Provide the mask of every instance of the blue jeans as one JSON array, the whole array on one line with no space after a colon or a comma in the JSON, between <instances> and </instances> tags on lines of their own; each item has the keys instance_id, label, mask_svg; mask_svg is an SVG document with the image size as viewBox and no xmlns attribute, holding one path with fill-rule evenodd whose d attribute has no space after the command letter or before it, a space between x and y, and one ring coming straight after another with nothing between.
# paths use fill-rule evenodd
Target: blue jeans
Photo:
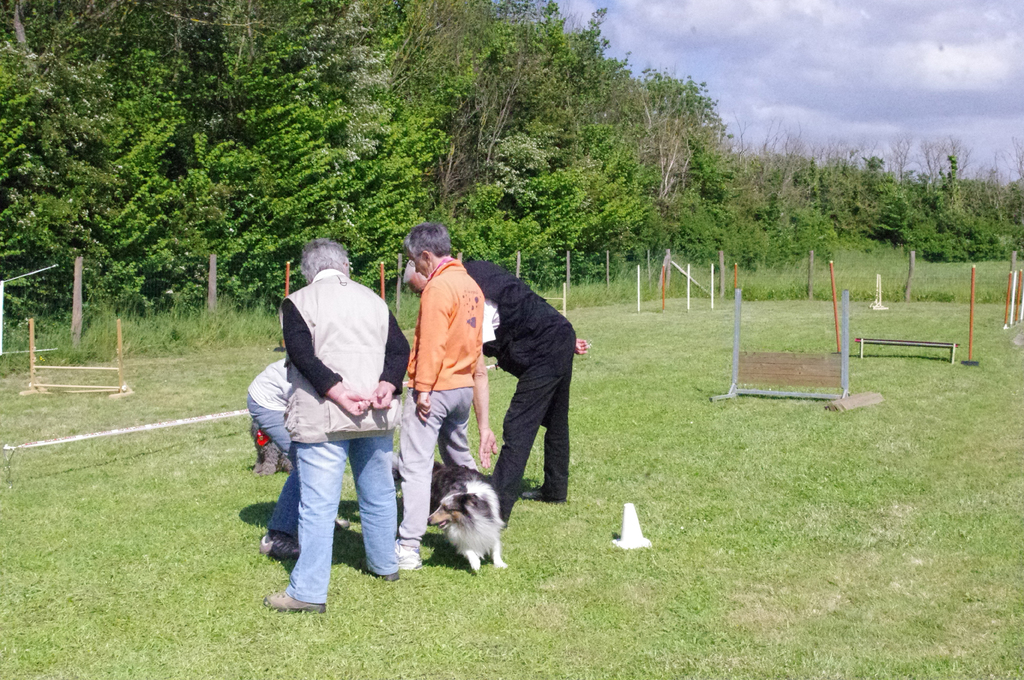
<instances>
[{"instance_id":1,"label":"blue jeans","mask_svg":"<svg viewBox=\"0 0 1024 680\"><path fill-rule=\"evenodd\" d=\"M299 492L300 486L298 468L295 454L289 434L284 424L284 411L267 409L248 397L247 404L250 414L267 436L284 452L288 455L292 465L292 469L281 491L268 525L268 530L279 531L297 537L298 529Z\"/></svg>"},{"instance_id":2,"label":"blue jeans","mask_svg":"<svg viewBox=\"0 0 1024 680\"><path fill-rule=\"evenodd\" d=\"M300 493L298 536L301 554L292 572L287 594L298 600L313 603L326 603L333 552L334 523L341 494L342 479L346 458L350 459L357 494L367 566L370 571L379 575L389 575L398 571L394 542L397 526L397 509L392 469L393 432L377 436L312 444L293 442L298 462Z\"/></svg>"},{"instance_id":3,"label":"blue jeans","mask_svg":"<svg viewBox=\"0 0 1024 680\"><path fill-rule=\"evenodd\" d=\"M283 452L288 452L291 444L290 436L284 424L284 411L269 409L259 404L249 396L247 400L247 406L251 416L263 431L278 447Z\"/></svg>"}]
</instances>

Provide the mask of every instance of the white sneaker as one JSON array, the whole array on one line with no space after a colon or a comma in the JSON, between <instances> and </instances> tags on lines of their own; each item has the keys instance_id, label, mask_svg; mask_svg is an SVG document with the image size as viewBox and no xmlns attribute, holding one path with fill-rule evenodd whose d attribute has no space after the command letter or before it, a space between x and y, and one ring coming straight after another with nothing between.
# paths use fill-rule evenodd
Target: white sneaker
<instances>
[{"instance_id":1,"label":"white sneaker","mask_svg":"<svg viewBox=\"0 0 1024 680\"><path fill-rule=\"evenodd\" d=\"M422 566L419 547L411 547L402 545L396 539L396 554L398 562L398 566L400 570L419 570Z\"/></svg>"},{"instance_id":2,"label":"white sneaker","mask_svg":"<svg viewBox=\"0 0 1024 680\"><path fill-rule=\"evenodd\" d=\"M263 555L268 555L271 551L273 547L273 542L268 533L262 537L259 547L259 552Z\"/></svg>"}]
</instances>

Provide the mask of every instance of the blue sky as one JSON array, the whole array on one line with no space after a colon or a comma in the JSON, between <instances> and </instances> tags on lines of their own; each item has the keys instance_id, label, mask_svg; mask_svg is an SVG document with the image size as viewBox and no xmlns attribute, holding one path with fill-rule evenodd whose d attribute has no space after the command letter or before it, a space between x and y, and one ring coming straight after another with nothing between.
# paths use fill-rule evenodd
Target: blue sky
<instances>
[{"instance_id":1,"label":"blue sky","mask_svg":"<svg viewBox=\"0 0 1024 680\"><path fill-rule=\"evenodd\" d=\"M961 163L969 176L997 168L1005 179L1018 179L1024 166L1024 3L1020 0L738 0L558 0L563 15L583 24L598 7L609 9L601 32L610 42L609 56L628 59L635 73L649 66L705 83L734 139L749 146L802 144L810 151L851 148L891 160L898 157L892 149L909 145L907 168L925 170L927 149L959 144Z\"/></svg>"}]
</instances>

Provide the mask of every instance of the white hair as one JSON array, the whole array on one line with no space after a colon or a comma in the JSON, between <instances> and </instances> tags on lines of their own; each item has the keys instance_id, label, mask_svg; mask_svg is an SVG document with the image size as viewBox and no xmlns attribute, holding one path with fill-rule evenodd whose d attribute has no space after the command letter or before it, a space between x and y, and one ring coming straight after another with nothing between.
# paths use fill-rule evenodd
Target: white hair
<instances>
[{"instance_id":1,"label":"white hair","mask_svg":"<svg viewBox=\"0 0 1024 680\"><path fill-rule=\"evenodd\" d=\"M308 283L312 282L316 275L326 269L336 269L348 274L349 270L349 260L347 251L343 246L332 240L324 238L309 241L303 248L301 264L301 273Z\"/></svg>"}]
</instances>

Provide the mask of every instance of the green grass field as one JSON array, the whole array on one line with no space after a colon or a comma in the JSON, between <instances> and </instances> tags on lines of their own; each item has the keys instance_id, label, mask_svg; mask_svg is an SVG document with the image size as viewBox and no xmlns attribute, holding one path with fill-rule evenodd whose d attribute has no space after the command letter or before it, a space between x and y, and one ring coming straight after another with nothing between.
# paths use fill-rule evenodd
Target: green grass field
<instances>
[{"instance_id":1,"label":"green grass field","mask_svg":"<svg viewBox=\"0 0 1024 680\"><path fill-rule=\"evenodd\" d=\"M0 678L319 678L1022 677L1024 640L1022 363L1015 330L1003 331L1003 304L982 304L977 313L973 354L981 366L950 365L946 351L870 348L869 357L851 360L851 390L881 392L883 404L842 413L826 412L819 402L749 398L709 403L729 387L733 305L686 305L677 297L662 315L658 302L570 310L578 334L593 341L592 355L576 359L572 412L573 462L569 505L518 504L504 538L507 571L485 565L476 576L433 529L424 545L425 568L388 584L360 573L362 551L351 479L346 477L341 513L354 521L351 532L338 532L327 615L282 615L264 609L261 598L286 586L289 566L259 556L257 545L285 477L253 477L254 452L244 418L14 452L0 480ZM0 379L0 441L14 443L243 408L248 383L275 355L272 318L266 340L234 345L230 334L168 357L136 345L127 373L135 394L120 401L90 394L18 396L27 379L22 367ZM745 350L828 352L836 349L831 302L745 302L742 337ZM896 303L883 313L853 303L850 334L967 342L967 306L942 302ZM624 551L612 546L625 502L634 502L651 549ZM492 423L500 427L515 379L492 374ZM540 483L542 458L536 449L526 482Z\"/></svg>"}]
</instances>

